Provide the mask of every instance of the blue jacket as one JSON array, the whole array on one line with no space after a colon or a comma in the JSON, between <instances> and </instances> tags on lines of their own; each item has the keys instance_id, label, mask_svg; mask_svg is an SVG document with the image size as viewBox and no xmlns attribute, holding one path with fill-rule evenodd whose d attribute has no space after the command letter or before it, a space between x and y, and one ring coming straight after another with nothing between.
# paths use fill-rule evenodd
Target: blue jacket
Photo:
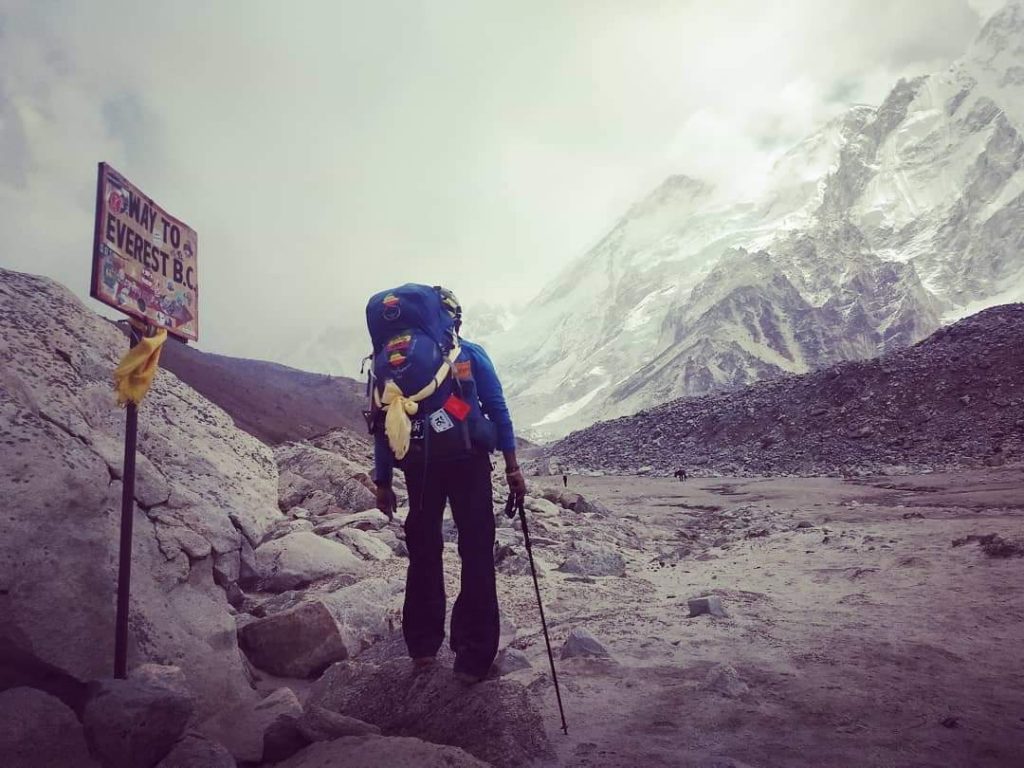
<instances>
[{"instance_id":1,"label":"blue jacket","mask_svg":"<svg viewBox=\"0 0 1024 768\"><path fill-rule=\"evenodd\" d=\"M481 409L485 416L497 427L498 449L504 452L516 450L513 425L500 382L492 362L482 346L460 339L461 351L456 362L470 361ZM382 431L378 430L374 436L374 479L380 485L391 484L394 465L394 456Z\"/></svg>"}]
</instances>

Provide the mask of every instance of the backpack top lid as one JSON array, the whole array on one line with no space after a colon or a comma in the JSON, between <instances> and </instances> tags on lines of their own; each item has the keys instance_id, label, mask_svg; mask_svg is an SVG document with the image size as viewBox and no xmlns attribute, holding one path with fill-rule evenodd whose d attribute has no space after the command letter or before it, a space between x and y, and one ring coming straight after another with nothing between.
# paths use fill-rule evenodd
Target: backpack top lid
<instances>
[{"instance_id":1,"label":"backpack top lid","mask_svg":"<svg viewBox=\"0 0 1024 768\"><path fill-rule=\"evenodd\" d=\"M369 300L366 309L367 328L371 337L374 352L379 353L391 338L404 331L418 330L430 337L443 352L447 352L451 347L454 336L455 321L443 304L442 298L436 289L426 285L410 283L373 295Z\"/></svg>"}]
</instances>

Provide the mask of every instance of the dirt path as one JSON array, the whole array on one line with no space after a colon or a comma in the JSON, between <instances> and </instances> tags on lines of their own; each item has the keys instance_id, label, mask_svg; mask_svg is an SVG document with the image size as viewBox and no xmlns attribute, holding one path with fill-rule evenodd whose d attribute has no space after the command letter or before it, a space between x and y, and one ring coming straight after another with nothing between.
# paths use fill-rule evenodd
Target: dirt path
<instances>
[{"instance_id":1,"label":"dirt path","mask_svg":"<svg viewBox=\"0 0 1024 768\"><path fill-rule=\"evenodd\" d=\"M554 696L541 680L553 742L564 766L697 766L712 756L727 756L756 768L842 766L1023 766L1024 750L1024 558L990 559L974 544L953 548L950 541L974 533L1024 537L1024 472L1018 467L950 475L867 479L856 482L822 479L718 479L571 478L570 488L603 502L616 513L610 521L594 520L592 530L548 527L547 536L613 537L636 545L621 549L628 559L627 576L596 578L590 584L565 578L538 548L544 572L542 587L557 649L573 626L585 626L609 646L613 662L568 660L559 665L571 730L567 738L558 731ZM515 644L526 651L538 672L547 666L527 577L504 577L501 598L521 630ZM731 617L687 619L687 598L710 593L720 595ZM524 682L537 678L537 672L522 672Z\"/></svg>"}]
</instances>

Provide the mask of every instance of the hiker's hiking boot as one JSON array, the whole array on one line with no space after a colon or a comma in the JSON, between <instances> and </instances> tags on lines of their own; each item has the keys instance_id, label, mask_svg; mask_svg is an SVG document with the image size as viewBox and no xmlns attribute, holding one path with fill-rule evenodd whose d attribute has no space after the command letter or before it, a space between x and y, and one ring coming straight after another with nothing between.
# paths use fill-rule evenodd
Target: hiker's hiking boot
<instances>
[{"instance_id":1,"label":"hiker's hiking boot","mask_svg":"<svg viewBox=\"0 0 1024 768\"><path fill-rule=\"evenodd\" d=\"M467 686L476 684L481 682L485 679L485 675L478 675L464 671L457 670L453 672L453 676L456 681Z\"/></svg>"}]
</instances>

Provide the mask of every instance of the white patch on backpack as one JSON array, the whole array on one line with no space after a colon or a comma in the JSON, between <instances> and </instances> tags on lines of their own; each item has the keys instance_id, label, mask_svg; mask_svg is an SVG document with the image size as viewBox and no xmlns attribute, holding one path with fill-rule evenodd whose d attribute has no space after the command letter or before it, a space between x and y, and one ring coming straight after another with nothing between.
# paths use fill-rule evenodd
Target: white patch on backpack
<instances>
[{"instance_id":1,"label":"white patch on backpack","mask_svg":"<svg viewBox=\"0 0 1024 768\"><path fill-rule=\"evenodd\" d=\"M454 427L454 423L447 413L443 408L432 413L429 418L433 432L442 433Z\"/></svg>"}]
</instances>

